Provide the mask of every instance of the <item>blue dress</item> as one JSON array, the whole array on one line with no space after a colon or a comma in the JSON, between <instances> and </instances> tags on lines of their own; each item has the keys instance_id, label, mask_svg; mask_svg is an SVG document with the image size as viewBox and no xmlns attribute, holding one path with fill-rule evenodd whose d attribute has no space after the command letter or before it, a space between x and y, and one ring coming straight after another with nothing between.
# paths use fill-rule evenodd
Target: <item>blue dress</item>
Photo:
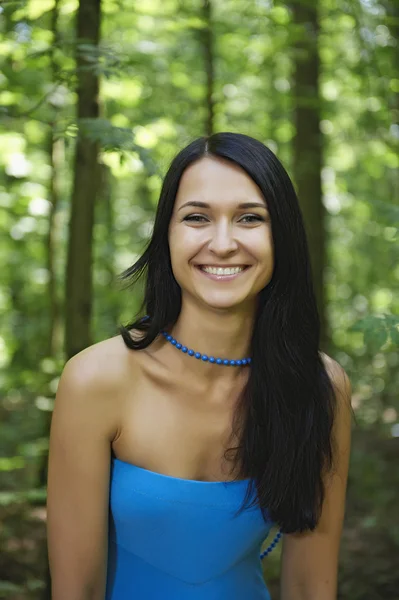
<instances>
[{"instance_id":1,"label":"blue dress","mask_svg":"<svg viewBox=\"0 0 399 600\"><path fill-rule=\"evenodd\" d=\"M248 480L232 482L206 482L177 478L160 474L112 457L110 485L110 506L108 559L106 600L271 600L263 578L260 549L273 524L269 518L266 523L259 508L246 509L237 516L233 514L242 505Z\"/></svg>"}]
</instances>

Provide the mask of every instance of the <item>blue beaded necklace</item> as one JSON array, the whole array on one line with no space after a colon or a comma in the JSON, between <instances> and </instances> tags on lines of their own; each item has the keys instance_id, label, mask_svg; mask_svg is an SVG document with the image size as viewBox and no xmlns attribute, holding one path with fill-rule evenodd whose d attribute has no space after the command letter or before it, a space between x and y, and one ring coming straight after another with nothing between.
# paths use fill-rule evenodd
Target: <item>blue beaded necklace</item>
<instances>
[{"instance_id":1,"label":"blue beaded necklace","mask_svg":"<svg viewBox=\"0 0 399 600\"><path fill-rule=\"evenodd\" d=\"M274 538L272 543L267 547L265 551L263 551L260 555L260 560L261 560L271 552L277 544L280 539L282 535L282 534L281 530L279 530Z\"/></svg>"},{"instance_id":2,"label":"blue beaded necklace","mask_svg":"<svg viewBox=\"0 0 399 600\"><path fill-rule=\"evenodd\" d=\"M196 359L200 359L205 362L214 363L219 365L228 366L243 366L252 364L251 358L247 358L235 360L216 358L212 356L208 356L195 351L185 346L180 343L172 336L165 331L161 331L165 338L174 346L178 349L185 353L189 356L194 356Z\"/></svg>"},{"instance_id":3,"label":"blue beaded necklace","mask_svg":"<svg viewBox=\"0 0 399 600\"><path fill-rule=\"evenodd\" d=\"M243 366L252 364L251 358L247 358L235 360L216 358L212 356L208 356L199 352L196 352L183 345L172 336L165 331L161 331L162 335L176 348L189 356L194 356L196 359L225 366ZM282 535L281 529L279 530L275 536L271 544L259 555L260 561L272 551L279 541Z\"/></svg>"}]
</instances>

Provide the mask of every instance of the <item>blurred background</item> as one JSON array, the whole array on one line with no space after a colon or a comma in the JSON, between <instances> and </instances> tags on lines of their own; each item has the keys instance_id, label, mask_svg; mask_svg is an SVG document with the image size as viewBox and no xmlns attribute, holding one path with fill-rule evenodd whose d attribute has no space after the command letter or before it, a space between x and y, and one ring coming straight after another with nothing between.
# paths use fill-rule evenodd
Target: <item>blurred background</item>
<instances>
[{"instance_id":1,"label":"blurred background","mask_svg":"<svg viewBox=\"0 0 399 600\"><path fill-rule=\"evenodd\" d=\"M355 416L346 510L339 571L339 600L399 600L399 396L398 124L399 106L399 3L395 0L145 0L3 0L0 4L0 468L0 598L21 600L49 598L45 535L45 493L49 422L60 373L67 359L91 344L117 334L117 326L133 318L141 303L141 289L124 289L118 278L143 249L151 229L163 175L176 152L196 137L223 130L249 134L268 145L285 165L297 190L307 229L317 297L322 320L322 349L344 366L352 382ZM280 544L264 561L265 577L274 600L278 598Z\"/></svg>"}]
</instances>

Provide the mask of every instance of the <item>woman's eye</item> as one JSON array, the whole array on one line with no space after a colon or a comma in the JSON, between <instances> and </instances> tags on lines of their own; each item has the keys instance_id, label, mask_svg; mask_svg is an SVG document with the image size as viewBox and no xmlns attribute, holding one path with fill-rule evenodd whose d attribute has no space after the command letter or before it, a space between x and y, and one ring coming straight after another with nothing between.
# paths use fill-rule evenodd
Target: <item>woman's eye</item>
<instances>
[{"instance_id":1,"label":"woman's eye","mask_svg":"<svg viewBox=\"0 0 399 600\"><path fill-rule=\"evenodd\" d=\"M250 219L248 221L244 221L244 222L251 223L255 221L265 221L265 220L262 216L258 215L244 215L240 221L241 222L246 219Z\"/></svg>"},{"instance_id":2,"label":"woman's eye","mask_svg":"<svg viewBox=\"0 0 399 600\"><path fill-rule=\"evenodd\" d=\"M202 215L189 215L183 218L184 221L198 222L202 222L202 219L207 219Z\"/></svg>"}]
</instances>

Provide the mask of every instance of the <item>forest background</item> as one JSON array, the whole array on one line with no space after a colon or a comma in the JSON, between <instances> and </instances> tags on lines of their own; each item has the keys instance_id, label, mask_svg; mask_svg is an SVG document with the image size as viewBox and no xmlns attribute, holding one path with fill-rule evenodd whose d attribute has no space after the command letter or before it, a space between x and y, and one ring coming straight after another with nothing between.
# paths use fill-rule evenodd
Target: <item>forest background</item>
<instances>
[{"instance_id":1,"label":"forest background","mask_svg":"<svg viewBox=\"0 0 399 600\"><path fill-rule=\"evenodd\" d=\"M163 175L176 152L194 138L220 131L236 131L260 139L278 155L295 183L307 227L317 297L322 320L322 348L346 369L352 383L355 419L339 575L339 599L360 600L399 599L399 523L396 510L399 503L399 328L398 193L399 87L399 3L388 0L180 0L17 0L0 2L0 323L0 520L0 598L20 600L49 598L45 536L45 490L49 424L59 376L67 359L89 345L117 334L118 325L130 321L140 306L141 289L124 289L117 276L134 261L149 238ZM264 560L265 577L274 599L278 597L279 547Z\"/></svg>"}]
</instances>

